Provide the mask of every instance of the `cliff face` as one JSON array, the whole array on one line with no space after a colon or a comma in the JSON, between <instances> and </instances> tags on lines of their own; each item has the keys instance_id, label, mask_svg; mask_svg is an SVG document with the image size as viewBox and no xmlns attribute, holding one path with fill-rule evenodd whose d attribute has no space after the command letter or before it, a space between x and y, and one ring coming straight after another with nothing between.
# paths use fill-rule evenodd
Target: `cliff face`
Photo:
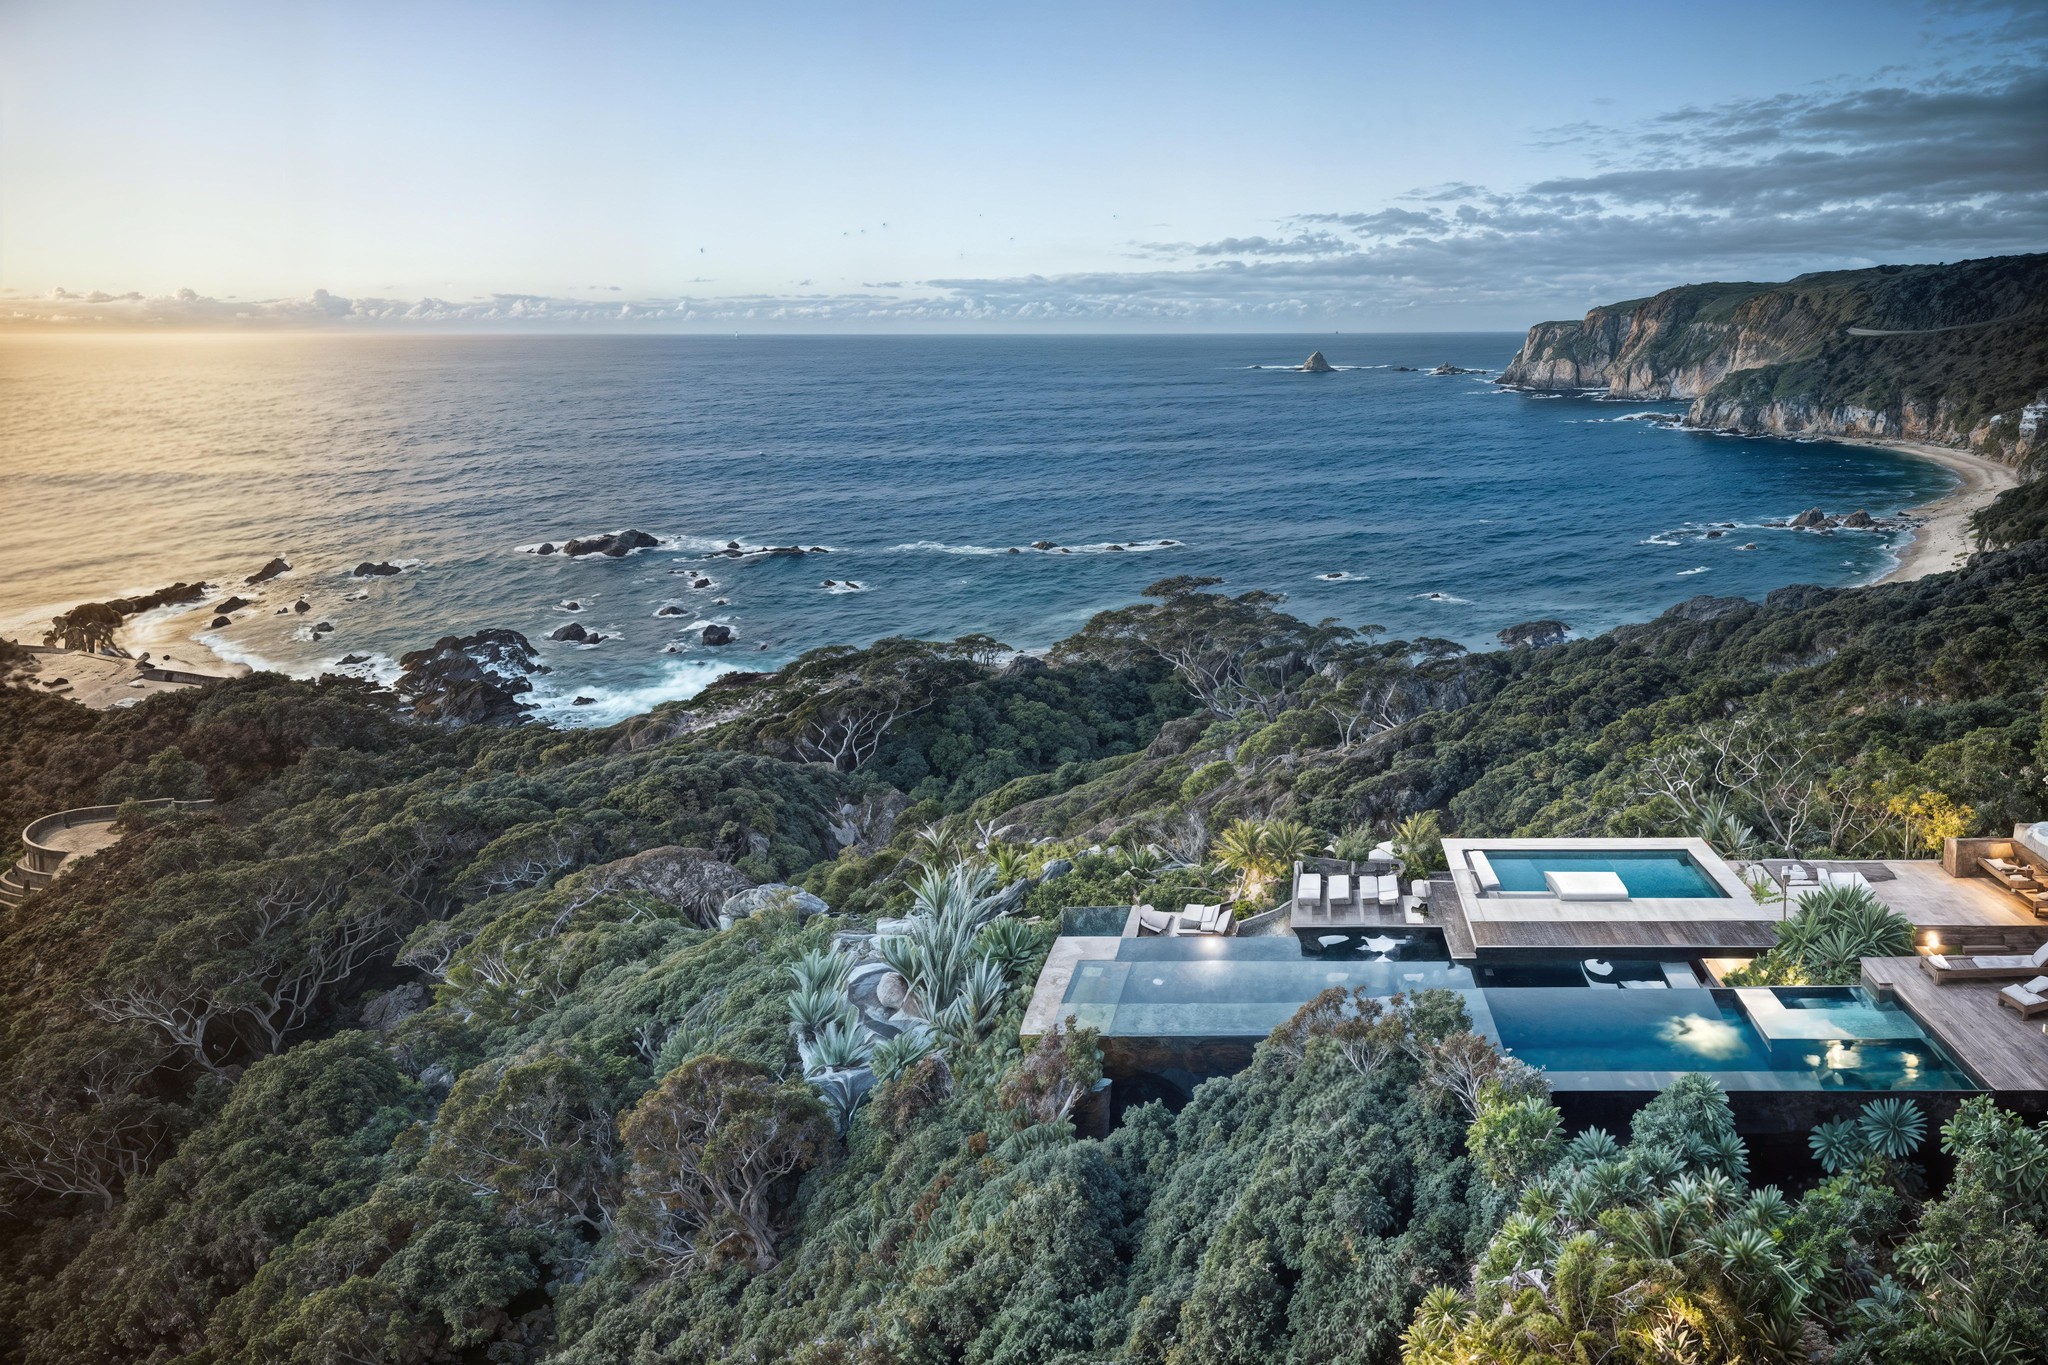
<instances>
[{"instance_id":1,"label":"cliff face","mask_svg":"<svg viewBox=\"0 0 2048 1365\"><path fill-rule=\"evenodd\" d=\"M1688 424L1753 432L1902 437L1982 448L2014 460L2045 443L2040 422L2023 424L2023 413L2048 390L2048 254L1935 265L1810 274L1783 284L1734 283L1682 286L1648 298L1596 308L1581 321L1536 324L1499 382L1540 391L1603 389L1614 397L1647 400L1692 399Z\"/></svg>"}]
</instances>

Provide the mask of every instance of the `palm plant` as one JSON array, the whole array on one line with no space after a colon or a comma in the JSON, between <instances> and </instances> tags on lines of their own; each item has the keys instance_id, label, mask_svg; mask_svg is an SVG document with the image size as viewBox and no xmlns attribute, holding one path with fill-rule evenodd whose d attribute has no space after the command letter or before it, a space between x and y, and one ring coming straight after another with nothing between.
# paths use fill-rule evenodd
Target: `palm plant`
<instances>
[{"instance_id":1,"label":"palm plant","mask_svg":"<svg viewBox=\"0 0 2048 1365\"><path fill-rule=\"evenodd\" d=\"M1371 827L1361 825L1345 830L1334 838L1329 845L1329 851L1332 857L1349 862L1366 861L1381 840Z\"/></svg>"},{"instance_id":2,"label":"palm plant","mask_svg":"<svg viewBox=\"0 0 2048 1365\"><path fill-rule=\"evenodd\" d=\"M1313 828L1291 818L1278 818L1265 823L1263 829L1265 842L1269 857L1277 869L1284 870L1297 860L1314 856L1320 851L1323 841Z\"/></svg>"},{"instance_id":3,"label":"palm plant","mask_svg":"<svg viewBox=\"0 0 2048 1365\"><path fill-rule=\"evenodd\" d=\"M1219 865L1238 876L1237 899L1248 900L1254 898L1275 875L1262 827L1256 822L1239 818L1217 835L1210 854Z\"/></svg>"},{"instance_id":4,"label":"palm plant","mask_svg":"<svg viewBox=\"0 0 2048 1365\"><path fill-rule=\"evenodd\" d=\"M1404 880L1421 880L1445 866L1441 846L1442 834L1438 812L1426 809L1409 816L1398 824L1389 843L1400 866L1400 874Z\"/></svg>"}]
</instances>

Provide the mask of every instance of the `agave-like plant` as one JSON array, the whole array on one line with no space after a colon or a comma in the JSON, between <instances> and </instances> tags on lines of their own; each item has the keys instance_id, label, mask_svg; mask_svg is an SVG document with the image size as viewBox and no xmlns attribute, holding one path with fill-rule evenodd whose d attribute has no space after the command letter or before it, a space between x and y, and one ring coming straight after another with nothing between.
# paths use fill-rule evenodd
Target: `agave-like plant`
<instances>
[{"instance_id":1,"label":"agave-like plant","mask_svg":"<svg viewBox=\"0 0 2048 1365\"><path fill-rule=\"evenodd\" d=\"M1033 853L1023 846L1005 843L994 843L986 851L990 865L994 871L997 884L1006 886L1032 874Z\"/></svg>"},{"instance_id":2,"label":"agave-like plant","mask_svg":"<svg viewBox=\"0 0 2048 1365\"><path fill-rule=\"evenodd\" d=\"M827 948L814 949L789 965L788 969L799 990L821 989L844 991L853 964L850 957Z\"/></svg>"},{"instance_id":3,"label":"agave-like plant","mask_svg":"<svg viewBox=\"0 0 2048 1365\"><path fill-rule=\"evenodd\" d=\"M1869 1147L1856 1123L1846 1118L1818 1124L1809 1134L1809 1148L1825 1172L1833 1174L1858 1166L1869 1153Z\"/></svg>"},{"instance_id":4,"label":"agave-like plant","mask_svg":"<svg viewBox=\"0 0 2048 1365\"><path fill-rule=\"evenodd\" d=\"M1895 1097L1873 1101L1865 1105L1855 1127L1871 1149L1892 1160L1903 1160L1913 1155L1923 1143L1926 1133L1926 1120L1918 1106L1911 1100Z\"/></svg>"},{"instance_id":5,"label":"agave-like plant","mask_svg":"<svg viewBox=\"0 0 2048 1365\"><path fill-rule=\"evenodd\" d=\"M931 867L910 884L913 913L938 919L967 917L977 925L990 915L989 895L996 877L995 869L985 864L956 862L941 868Z\"/></svg>"},{"instance_id":6,"label":"agave-like plant","mask_svg":"<svg viewBox=\"0 0 2048 1365\"><path fill-rule=\"evenodd\" d=\"M842 1072L833 1072L817 1077L814 1081L827 1114L833 1123L836 1132L843 1138L847 1132L855 1112L870 1087L859 1082L855 1075Z\"/></svg>"},{"instance_id":7,"label":"agave-like plant","mask_svg":"<svg viewBox=\"0 0 2048 1365\"><path fill-rule=\"evenodd\" d=\"M841 988L828 985L801 987L788 996L788 1005L792 1029L799 1041L814 1040L832 1025L853 1022L856 1012Z\"/></svg>"},{"instance_id":8,"label":"agave-like plant","mask_svg":"<svg viewBox=\"0 0 2048 1365\"><path fill-rule=\"evenodd\" d=\"M938 1050L938 1039L929 1027L921 1023L914 1023L896 1036L876 1043L872 1049L869 1062L878 1083L889 1083Z\"/></svg>"},{"instance_id":9,"label":"agave-like plant","mask_svg":"<svg viewBox=\"0 0 2048 1365\"><path fill-rule=\"evenodd\" d=\"M1006 977L1015 977L1039 952L1039 935L1032 927L1014 918L1002 918L987 926L978 937L977 949L984 958L996 964Z\"/></svg>"},{"instance_id":10,"label":"agave-like plant","mask_svg":"<svg viewBox=\"0 0 2048 1365\"><path fill-rule=\"evenodd\" d=\"M1577 1166L1610 1159L1620 1154L1620 1145L1611 1133L1597 1127L1588 1129L1572 1138L1566 1145L1564 1155L1567 1162Z\"/></svg>"},{"instance_id":11,"label":"agave-like plant","mask_svg":"<svg viewBox=\"0 0 2048 1365\"><path fill-rule=\"evenodd\" d=\"M849 1070L865 1065L871 1055L873 1040L866 1030L853 1020L845 1019L827 1025L811 1040L799 1040L798 1047L806 1076L815 1076L823 1072Z\"/></svg>"}]
</instances>

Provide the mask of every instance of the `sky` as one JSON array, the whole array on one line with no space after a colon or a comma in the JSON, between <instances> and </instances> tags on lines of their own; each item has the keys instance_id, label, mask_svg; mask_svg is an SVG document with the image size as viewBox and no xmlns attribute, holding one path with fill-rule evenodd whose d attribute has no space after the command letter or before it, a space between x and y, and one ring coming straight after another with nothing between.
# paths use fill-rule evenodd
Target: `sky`
<instances>
[{"instance_id":1,"label":"sky","mask_svg":"<svg viewBox=\"0 0 2048 1365\"><path fill-rule=\"evenodd\" d=\"M765 330L1507 330L1684 282L2048 249L2048 0L2016 6L1974 0L1656 4L1400 4L677 5L205 3L0 0L0 324L21 327L459 327Z\"/></svg>"}]
</instances>

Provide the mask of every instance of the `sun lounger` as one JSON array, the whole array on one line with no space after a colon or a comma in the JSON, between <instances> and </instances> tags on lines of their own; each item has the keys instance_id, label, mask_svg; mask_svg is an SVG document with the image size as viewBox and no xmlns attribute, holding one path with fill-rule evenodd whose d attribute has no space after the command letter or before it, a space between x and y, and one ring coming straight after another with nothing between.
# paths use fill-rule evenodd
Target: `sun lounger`
<instances>
[{"instance_id":1,"label":"sun lounger","mask_svg":"<svg viewBox=\"0 0 2048 1365\"><path fill-rule=\"evenodd\" d=\"M1227 933L1234 924L1233 917L1219 905L1188 904L1177 918L1176 932L1181 936Z\"/></svg>"},{"instance_id":2,"label":"sun lounger","mask_svg":"<svg viewBox=\"0 0 2048 1365\"><path fill-rule=\"evenodd\" d=\"M1388 874L1377 877L1376 882L1378 904L1382 906L1398 906L1400 902L1399 877L1395 874Z\"/></svg>"},{"instance_id":3,"label":"sun lounger","mask_svg":"<svg viewBox=\"0 0 2048 1365\"><path fill-rule=\"evenodd\" d=\"M2028 868L2007 860L1987 857L1978 859L1979 867L2005 888L2014 892L2038 888L2039 884Z\"/></svg>"},{"instance_id":4,"label":"sun lounger","mask_svg":"<svg viewBox=\"0 0 2048 1365\"><path fill-rule=\"evenodd\" d=\"M1324 880L1320 874L1305 872L1296 877L1295 900L1297 905L1313 909L1319 908L1322 900Z\"/></svg>"},{"instance_id":5,"label":"sun lounger","mask_svg":"<svg viewBox=\"0 0 2048 1365\"><path fill-rule=\"evenodd\" d=\"M2031 1018L2039 1014L2048 1013L2048 976L2038 976L2022 984L2009 985L2002 988L1999 994L1999 1005L2015 1009L2023 1018Z\"/></svg>"},{"instance_id":6,"label":"sun lounger","mask_svg":"<svg viewBox=\"0 0 2048 1365\"><path fill-rule=\"evenodd\" d=\"M1159 911L1149 906L1142 906L1139 911L1139 927L1140 935L1167 935L1173 930L1175 918L1171 913Z\"/></svg>"},{"instance_id":7,"label":"sun lounger","mask_svg":"<svg viewBox=\"0 0 2048 1365\"><path fill-rule=\"evenodd\" d=\"M2001 955L1949 958L1944 955L1932 955L1922 958L1923 967L1939 982L1955 979L1996 980L2001 979L2023 979L2048 970L2048 943L2032 953L2024 955Z\"/></svg>"},{"instance_id":8,"label":"sun lounger","mask_svg":"<svg viewBox=\"0 0 2048 1365\"><path fill-rule=\"evenodd\" d=\"M1332 912L1340 910L1348 911L1354 908L1352 904L1352 878L1346 874L1333 874L1327 878L1326 887L1329 906Z\"/></svg>"}]
</instances>

